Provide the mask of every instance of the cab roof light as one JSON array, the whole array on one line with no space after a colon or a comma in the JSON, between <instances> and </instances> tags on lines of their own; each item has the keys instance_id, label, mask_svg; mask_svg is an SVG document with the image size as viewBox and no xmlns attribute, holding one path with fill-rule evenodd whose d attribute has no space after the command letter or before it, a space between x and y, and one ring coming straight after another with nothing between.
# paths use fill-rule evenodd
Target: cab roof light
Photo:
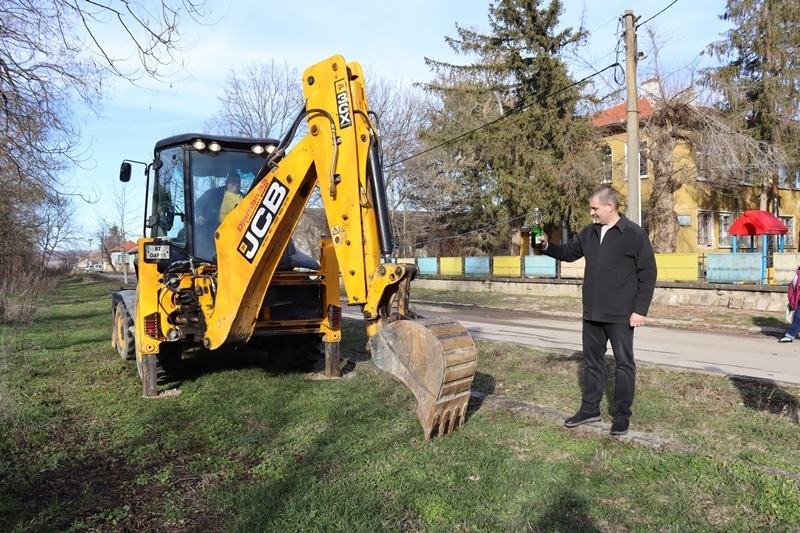
<instances>
[{"instance_id":1,"label":"cab roof light","mask_svg":"<svg viewBox=\"0 0 800 533\"><path fill-rule=\"evenodd\" d=\"M195 149L199 151L201 151L205 149L206 145L204 141L200 139L196 139L192 144Z\"/></svg>"},{"instance_id":2,"label":"cab roof light","mask_svg":"<svg viewBox=\"0 0 800 533\"><path fill-rule=\"evenodd\" d=\"M218 152L222 149L219 143L215 141L212 141L208 146L209 150L212 152Z\"/></svg>"}]
</instances>

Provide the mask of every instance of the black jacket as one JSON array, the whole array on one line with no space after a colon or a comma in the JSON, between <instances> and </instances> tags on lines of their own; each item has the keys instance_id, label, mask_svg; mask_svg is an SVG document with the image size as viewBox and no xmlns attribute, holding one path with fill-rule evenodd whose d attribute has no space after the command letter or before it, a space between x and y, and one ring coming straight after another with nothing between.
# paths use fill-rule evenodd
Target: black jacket
<instances>
[{"instance_id":1,"label":"black jacket","mask_svg":"<svg viewBox=\"0 0 800 533\"><path fill-rule=\"evenodd\" d=\"M618 222L608 230L601 245L600 240L601 224L593 224L586 227L574 238L564 245L550 243L543 253L561 261L572 262L584 256L586 263L582 290L583 300L583 320L613 323L627 323L632 313L646 316L654 293L657 271L653 249L648 236L642 228L621 214Z\"/></svg>"}]
</instances>

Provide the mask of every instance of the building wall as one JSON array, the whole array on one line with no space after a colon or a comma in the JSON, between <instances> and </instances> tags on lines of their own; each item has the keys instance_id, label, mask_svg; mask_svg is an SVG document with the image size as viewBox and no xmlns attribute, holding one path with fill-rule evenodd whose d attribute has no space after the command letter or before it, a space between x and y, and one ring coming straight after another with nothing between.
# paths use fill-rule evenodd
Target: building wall
<instances>
[{"instance_id":1,"label":"building wall","mask_svg":"<svg viewBox=\"0 0 800 533\"><path fill-rule=\"evenodd\" d=\"M684 185L675 193L675 211L681 223L678 233L676 253L701 253L731 251L730 239L725 239L726 227L732 224L738 214L749 209L759 209L760 185L741 185L738 197L725 197L703 186L698 179L694 155L684 143L679 143L675 148L674 165L683 172ZM800 176L789 176L784 187L780 187L779 196L780 216L789 229L790 234L785 238L786 251L798 251L798 221L800 217ZM627 199L628 185L626 177L626 147L627 135L624 131L607 137L605 141L611 149L612 186ZM652 193L652 164L648 164L648 175L641 178L641 197L644 204ZM710 231L702 234L708 237L702 242L698 241L699 225L710 218ZM739 237L738 241L740 250L749 249L751 239ZM760 249L760 239L756 239L756 250ZM642 135L642 140L650 142L646 135Z\"/></svg>"}]
</instances>

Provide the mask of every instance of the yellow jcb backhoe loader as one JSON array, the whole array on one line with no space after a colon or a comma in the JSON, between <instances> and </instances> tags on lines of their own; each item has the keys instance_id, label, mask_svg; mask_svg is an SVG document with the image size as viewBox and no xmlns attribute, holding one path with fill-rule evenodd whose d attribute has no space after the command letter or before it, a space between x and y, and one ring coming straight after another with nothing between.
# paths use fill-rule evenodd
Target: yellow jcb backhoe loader
<instances>
[{"instance_id":1,"label":"yellow jcb backhoe loader","mask_svg":"<svg viewBox=\"0 0 800 533\"><path fill-rule=\"evenodd\" d=\"M440 436L463 424L477 362L474 342L463 326L449 319L419 319L409 308L409 284L417 273L416 265L393 262L393 241L380 162L379 137L368 108L361 65L334 56L307 69L302 76L306 105L285 137L280 140L186 134L157 142L152 163L146 165L147 188L153 199L145 224L146 237L138 241L137 290L121 290L113 294L113 344L123 358L136 359L145 397L159 397L158 386L180 360L183 348L199 344L212 351L224 345L263 339L273 353L298 357L324 343L326 375L340 376L340 276L350 305L361 306L373 363L406 383L418 401L417 413L427 440L437 429ZM320 264L293 249L291 237L312 192L318 184L330 234L322 240ZM224 196L227 176L239 177L244 193L238 204ZM129 181L132 161L122 162L120 180ZM307 133L293 145L298 128L307 121ZM208 204L218 202L215 213L208 215Z\"/></svg>"}]
</instances>

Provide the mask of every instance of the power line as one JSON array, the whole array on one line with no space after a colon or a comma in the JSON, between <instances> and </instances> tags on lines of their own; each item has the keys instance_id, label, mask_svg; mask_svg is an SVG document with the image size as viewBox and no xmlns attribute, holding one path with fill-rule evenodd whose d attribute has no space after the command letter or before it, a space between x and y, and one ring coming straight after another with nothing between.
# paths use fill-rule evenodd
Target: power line
<instances>
[{"instance_id":1,"label":"power line","mask_svg":"<svg viewBox=\"0 0 800 533\"><path fill-rule=\"evenodd\" d=\"M660 11L651 17L640 23L635 26L635 29L637 29L641 26L652 20L663 13L672 6L677 3L678 0L673 0L672 2Z\"/></svg>"},{"instance_id":2,"label":"power line","mask_svg":"<svg viewBox=\"0 0 800 533\"><path fill-rule=\"evenodd\" d=\"M407 247L418 246L440 241L458 238L464 236L490 229L533 215L535 212L530 212L525 214L521 215L499 222L495 224L479 228L455 235L437 238L411 244L402 245L395 243L395 247Z\"/></svg>"},{"instance_id":3,"label":"power line","mask_svg":"<svg viewBox=\"0 0 800 533\"><path fill-rule=\"evenodd\" d=\"M518 112L520 112L537 103L533 102L526 104L523 102L510 110L496 119L475 128L434 146L411 155L404 159L392 163L389 167L393 167L414 158L452 143L463 138L467 137L480 130L490 126L503 120ZM618 63L614 63L567 86L561 89L545 94L542 98L548 98L556 95L582 83L618 65Z\"/></svg>"}]
</instances>

